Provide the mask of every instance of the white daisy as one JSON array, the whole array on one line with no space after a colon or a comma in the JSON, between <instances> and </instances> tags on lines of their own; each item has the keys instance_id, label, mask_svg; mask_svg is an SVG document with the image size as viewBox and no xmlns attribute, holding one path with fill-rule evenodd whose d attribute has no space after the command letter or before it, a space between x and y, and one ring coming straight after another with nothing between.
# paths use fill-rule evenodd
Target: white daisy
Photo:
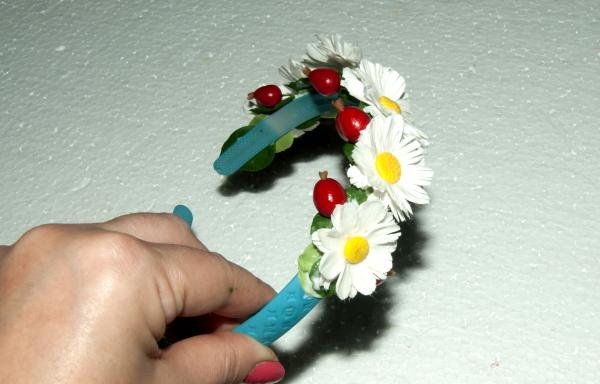
<instances>
[{"instance_id":1,"label":"white daisy","mask_svg":"<svg viewBox=\"0 0 600 384\"><path fill-rule=\"evenodd\" d=\"M319 266L321 285L326 286L337 279L336 288L337 296L341 299L352 298L359 292L367 296L375 291L377 280L384 280L392 267L392 253L396 250L397 240L400 235L400 228L385 205L377 199L368 200L359 206L354 200L342 205L337 205L331 216L333 227L320 229L312 233L312 239L315 246L323 253Z\"/></svg>"},{"instance_id":2,"label":"white daisy","mask_svg":"<svg viewBox=\"0 0 600 384\"><path fill-rule=\"evenodd\" d=\"M362 58L362 52L359 46L356 44L343 41L342 37L338 34L332 34L328 36L317 35L318 42L309 44L306 49L306 56L303 61L307 65L315 67L331 67L340 70L345 67L356 67Z\"/></svg>"},{"instance_id":3,"label":"white daisy","mask_svg":"<svg viewBox=\"0 0 600 384\"><path fill-rule=\"evenodd\" d=\"M391 68L385 67L378 63L374 63L368 60L364 59L357 68L353 69L349 68L344 68L343 75L342 84L352 96L369 105L364 110L374 116L381 115L387 116L393 114L399 114L403 112L408 112L408 105L403 98L406 84L405 79L398 72Z\"/></svg>"},{"instance_id":4,"label":"white daisy","mask_svg":"<svg viewBox=\"0 0 600 384\"><path fill-rule=\"evenodd\" d=\"M358 68L354 69L346 68L343 72L342 84L352 96L368 105L363 110L373 116L381 115L386 116L400 114L404 117L410 119L410 104L405 94L405 89L406 83L404 78L396 71L391 68L382 66L381 64L371 62L367 60L362 60ZM429 144L426 136L422 131L410 124L405 123L404 128L404 134L412 136L419 140L421 145L426 146Z\"/></svg>"},{"instance_id":5,"label":"white daisy","mask_svg":"<svg viewBox=\"0 0 600 384\"><path fill-rule=\"evenodd\" d=\"M306 65L294 59L290 58L288 65L284 65L279 68L279 72L281 76L289 82L292 83L302 78L306 77L303 71Z\"/></svg>"},{"instance_id":6,"label":"white daisy","mask_svg":"<svg viewBox=\"0 0 600 384\"><path fill-rule=\"evenodd\" d=\"M361 133L352 154L355 165L351 166L347 172L350 182L360 188L372 187L374 196L379 198L389 207L397 220L405 220L413 213L409 202L417 204L425 204L429 203L429 197L423 186L429 185L433 174L432 170L424 166L422 147L416 139L403 134L404 126L404 120L399 114L386 117L376 115Z\"/></svg>"}]
</instances>

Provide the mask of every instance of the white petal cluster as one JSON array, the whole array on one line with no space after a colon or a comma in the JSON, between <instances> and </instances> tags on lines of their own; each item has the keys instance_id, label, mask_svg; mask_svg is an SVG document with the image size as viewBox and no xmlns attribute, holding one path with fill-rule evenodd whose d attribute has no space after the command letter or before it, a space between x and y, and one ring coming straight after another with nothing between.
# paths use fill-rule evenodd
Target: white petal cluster
<instances>
[{"instance_id":1,"label":"white petal cluster","mask_svg":"<svg viewBox=\"0 0 600 384\"><path fill-rule=\"evenodd\" d=\"M339 34L333 34L329 35L316 35L318 41L307 45L306 52L300 60L290 58L287 65L284 65L279 68L280 75L288 82L294 82L306 76L303 71L305 67L312 69L319 67L327 67L332 68L340 72L346 67L355 68L361 60L362 56L362 51L357 44L344 41Z\"/></svg>"},{"instance_id":2,"label":"white petal cluster","mask_svg":"<svg viewBox=\"0 0 600 384\"><path fill-rule=\"evenodd\" d=\"M382 200L391 210L395 218L402 221L407 219L413 213L410 203L421 204L429 203L429 197L423 186L429 185L433 174L432 170L424 165L423 156L423 149L418 140L411 136L403 134L404 126L404 120L399 114L386 117L376 115L362 132L351 155L355 164L348 169L347 174L351 183L360 188L372 187L374 196Z\"/></svg>"},{"instance_id":3,"label":"white petal cluster","mask_svg":"<svg viewBox=\"0 0 600 384\"><path fill-rule=\"evenodd\" d=\"M386 206L380 200L374 199L365 202L360 205L353 201L341 205L337 205L331 216L333 227L320 229L314 232L312 236L314 245L323 253L319 266L321 284L326 288L336 280L336 294L341 299L352 298L358 293L368 295L373 293L378 281L384 280L392 267L392 253L396 250L397 240L400 235L400 228L393 218Z\"/></svg>"},{"instance_id":4,"label":"white petal cluster","mask_svg":"<svg viewBox=\"0 0 600 384\"><path fill-rule=\"evenodd\" d=\"M329 67L340 70L346 67L355 68L362 59L362 51L357 44L344 41L339 34L332 34L328 36L317 35L318 43L309 44L306 49L306 55L303 62L311 67Z\"/></svg>"},{"instance_id":5,"label":"white petal cluster","mask_svg":"<svg viewBox=\"0 0 600 384\"><path fill-rule=\"evenodd\" d=\"M303 71L305 66L306 65L294 59L290 58L288 64L280 67L279 70L280 75L288 82L294 82L306 76Z\"/></svg>"}]
</instances>

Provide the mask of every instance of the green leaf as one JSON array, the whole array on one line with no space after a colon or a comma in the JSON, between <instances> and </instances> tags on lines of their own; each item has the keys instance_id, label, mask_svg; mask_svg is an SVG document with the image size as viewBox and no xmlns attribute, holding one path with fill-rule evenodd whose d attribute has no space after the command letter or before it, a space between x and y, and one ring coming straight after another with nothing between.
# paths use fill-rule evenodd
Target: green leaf
<instances>
[{"instance_id":1,"label":"green leaf","mask_svg":"<svg viewBox=\"0 0 600 384\"><path fill-rule=\"evenodd\" d=\"M306 292L311 295L317 297L326 297L335 295L336 291L336 281L332 282L328 290L322 289L315 290L313 284L313 279L320 275L319 269L322 253L311 243L298 258L298 267L299 271L298 275L301 285Z\"/></svg>"},{"instance_id":2,"label":"green leaf","mask_svg":"<svg viewBox=\"0 0 600 384\"><path fill-rule=\"evenodd\" d=\"M311 127L320 120L320 116L319 116L312 118L297 126L296 129L303 130Z\"/></svg>"},{"instance_id":3,"label":"green leaf","mask_svg":"<svg viewBox=\"0 0 600 384\"><path fill-rule=\"evenodd\" d=\"M322 289L315 290L312 287L312 278L320 275L319 269L321 260L320 259L313 264L311 270L307 275L308 279L311 283L311 288L318 296L323 297L329 297L335 295L336 291L337 279L331 283L328 289L320 288Z\"/></svg>"},{"instance_id":4,"label":"green leaf","mask_svg":"<svg viewBox=\"0 0 600 384\"><path fill-rule=\"evenodd\" d=\"M308 272L298 272L298 277L300 281L300 284L306 294L319 298L323 298L323 295L314 290L313 285Z\"/></svg>"},{"instance_id":5,"label":"green leaf","mask_svg":"<svg viewBox=\"0 0 600 384\"><path fill-rule=\"evenodd\" d=\"M311 85L308 79L309 78L304 77L288 84L286 85L290 88L296 91L297 92L311 88Z\"/></svg>"},{"instance_id":6,"label":"green leaf","mask_svg":"<svg viewBox=\"0 0 600 384\"><path fill-rule=\"evenodd\" d=\"M299 256L298 261L298 267L301 272L310 272L316 262L320 259L321 255L320 251L311 243L304 249L303 253Z\"/></svg>"},{"instance_id":7,"label":"green leaf","mask_svg":"<svg viewBox=\"0 0 600 384\"><path fill-rule=\"evenodd\" d=\"M344 105L351 106L355 106L360 108L361 109L365 109L363 108L367 106L367 104L361 101L350 94L346 88L342 87L341 87L339 92L338 93L339 98L343 99Z\"/></svg>"},{"instance_id":8,"label":"green leaf","mask_svg":"<svg viewBox=\"0 0 600 384\"><path fill-rule=\"evenodd\" d=\"M289 103L294 99L294 95L288 95L282 99L279 103L272 107L266 107L258 105L250 110L253 113L258 115L259 114L263 114L268 115L273 113L284 106Z\"/></svg>"},{"instance_id":9,"label":"green leaf","mask_svg":"<svg viewBox=\"0 0 600 384\"><path fill-rule=\"evenodd\" d=\"M332 107L326 111L322 113L321 113L320 117L326 119L334 119L337 117L338 111L334 108Z\"/></svg>"},{"instance_id":10,"label":"green leaf","mask_svg":"<svg viewBox=\"0 0 600 384\"><path fill-rule=\"evenodd\" d=\"M345 156L348 160L350 163L354 163L352 156L352 153L355 147L355 145L347 142L343 144L342 150Z\"/></svg>"},{"instance_id":11,"label":"green leaf","mask_svg":"<svg viewBox=\"0 0 600 384\"><path fill-rule=\"evenodd\" d=\"M255 116L254 117L250 122L248 125L250 126L254 126L258 124L261 121L268 117L268 115L260 114L259 114Z\"/></svg>"},{"instance_id":12,"label":"green leaf","mask_svg":"<svg viewBox=\"0 0 600 384\"><path fill-rule=\"evenodd\" d=\"M271 164L274 158L275 153L274 146L270 145L264 149L255 156L241 167L241 170L252 172L256 172L264 169Z\"/></svg>"},{"instance_id":13,"label":"green leaf","mask_svg":"<svg viewBox=\"0 0 600 384\"><path fill-rule=\"evenodd\" d=\"M273 161L275 154L275 145L269 145L260 152L241 167L242 170L253 172L261 170L265 168ZM249 125L249 126L242 127L234 131L224 143L221 149L221 154L228 148L232 145L241 137L253 128L254 126Z\"/></svg>"},{"instance_id":14,"label":"green leaf","mask_svg":"<svg viewBox=\"0 0 600 384\"><path fill-rule=\"evenodd\" d=\"M313 286L311 275L315 269L315 264L318 272L318 266L322 253L311 243L305 249L298 259L298 276L300 280L300 283L304 291L309 295L321 298L324 296L320 291L316 291Z\"/></svg>"},{"instance_id":15,"label":"green leaf","mask_svg":"<svg viewBox=\"0 0 600 384\"><path fill-rule=\"evenodd\" d=\"M355 201L359 204L360 204L366 201L369 194L366 190L361 189L351 185L345 189L348 201Z\"/></svg>"},{"instance_id":16,"label":"green leaf","mask_svg":"<svg viewBox=\"0 0 600 384\"><path fill-rule=\"evenodd\" d=\"M319 273L320 259L318 260L312 264L310 269L309 272L309 276L314 276Z\"/></svg>"},{"instance_id":17,"label":"green leaf","mask_svg":"<svg viewBox=\"0 0 600 384\"><path fill-rule=\"evenodd\" d=\"M310 233L312 233L319 229L324 228L331 228L333 225L330 218L325 217L317 213L312 220Z\"/></svg>"},{"instance_id":18,"label":"green leaf","mask_svg":"<svg viewBox=\"0 0 600 384\"><path fill-rule=\"evenodd\" d=\"M286 134L278 139L275 143L275 153L278 153L283 151L291 147L293 143L294 139L293 131L292 133L291 131Z\"/></svg>"},{"instance_id":19,"label":"green leaf","mask_svg":"<svg viewBox=\"0 0 600 384\"><path fill-rule=\"evenodd\" d=\"M335 296L336 294L337 283L337 279L331 283L328 290L322 290L318 292L324 297L328 297Z\"/></svg>"}]
</instances>

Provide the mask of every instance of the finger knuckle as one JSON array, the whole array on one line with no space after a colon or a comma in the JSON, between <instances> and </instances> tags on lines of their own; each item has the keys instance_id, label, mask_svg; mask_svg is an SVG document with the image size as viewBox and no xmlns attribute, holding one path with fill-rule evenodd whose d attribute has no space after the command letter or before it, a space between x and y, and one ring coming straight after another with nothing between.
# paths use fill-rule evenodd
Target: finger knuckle
<instances>
[{"instance_id":1,"label":"finger knuckle","mask_svg":"<svg viewBox=\"0 0 600 384\"><path fill-rule=\"evenodd\" d=\"M93 267L98 268L120 271L128 271L139 268L139 266L145 259L139 256L144 252L144 248L143 244L139 239L127 234L116 232L99 232L90 235L85 241L85 251L82 253L86 259L91 260Z\"/></svg>"},{"instance_id":2,"label":"finger knuckle","mask_svg":"<svg viewBox=\"0 0 600 384\"><path fill-rule=\"evenodd\" d=\"M189 231L189 227L183 219L171 213L141 213L130 216L127 221L131 221L130 225L137 227L145 227L150 226L159 228L181 234L185 234Z\"/></svg>"},{"instance_id":3,"label":"finger knuckle","mask_svg":"<svg viewBox=\"0 0 600 384\"><path fill-rule=\"evenodd\" d=\"M37 260L49 257L49 252L38 252L39 249L47 249L51 247L56 243L60 241L60 237L64 235L66 231L66 226L58 224L42 224L34 227L25 232L12 247L15 253L18 254L23 255L29 259L35 259Z\"/></svg>"},{"instance_id":4,"label":"finger knuckle","mask_svg":"<svg viewBox=\"0 0 600 384\"><path fill-rule=\"evenodd\" d=\"M32 243L46 242L50 239L60 235L65 229L65 226L60 224L43 224L34 227L25 232L17 242L19 244L23 244L28 245Z\"/></svg>"}]
</instances>

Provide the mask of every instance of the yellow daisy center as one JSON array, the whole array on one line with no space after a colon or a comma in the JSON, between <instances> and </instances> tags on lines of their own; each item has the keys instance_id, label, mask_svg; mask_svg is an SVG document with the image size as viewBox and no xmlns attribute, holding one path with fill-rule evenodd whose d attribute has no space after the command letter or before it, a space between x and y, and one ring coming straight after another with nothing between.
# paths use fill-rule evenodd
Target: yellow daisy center
<instances>
[{"instance_id":1,"label":"yellow daisy center","mask_svg":"<svg viewBox=\"0 0 600 384\"><path fill-rule=\"evenodd\" d=\"M400 179L401 175L401 166L399 161L392 153L388 152L381 152L376 156L375 161L375 167L380 177L385 181L390 184L395 184Z\"/></svg>"},{"instance_id":2,"label":"yellow daisy center","mask_svg":"<svg viewBox=\"0 0 600 384\"><path fill-rule=\"evenodd\" d=\"M385 96L380 96L379 101L379 103L385 107L386 108L394 112L399 114L401 113L401 109L399 105L395 102L389 98Z\"/></svg>"},{"instance_id":3,"label":"yellow daisy center","mask_svg":"<svg viewBox=\"0 0 600 384\"><path fill-rule=\"evenodd\" d=\"M364 260L367 256L369 252L369 244L366 238L359 236L355 236L348 239L344 247L344 254L345 258L349 263L354 264L359 263Z\"/></svg>"}]
</instances>

